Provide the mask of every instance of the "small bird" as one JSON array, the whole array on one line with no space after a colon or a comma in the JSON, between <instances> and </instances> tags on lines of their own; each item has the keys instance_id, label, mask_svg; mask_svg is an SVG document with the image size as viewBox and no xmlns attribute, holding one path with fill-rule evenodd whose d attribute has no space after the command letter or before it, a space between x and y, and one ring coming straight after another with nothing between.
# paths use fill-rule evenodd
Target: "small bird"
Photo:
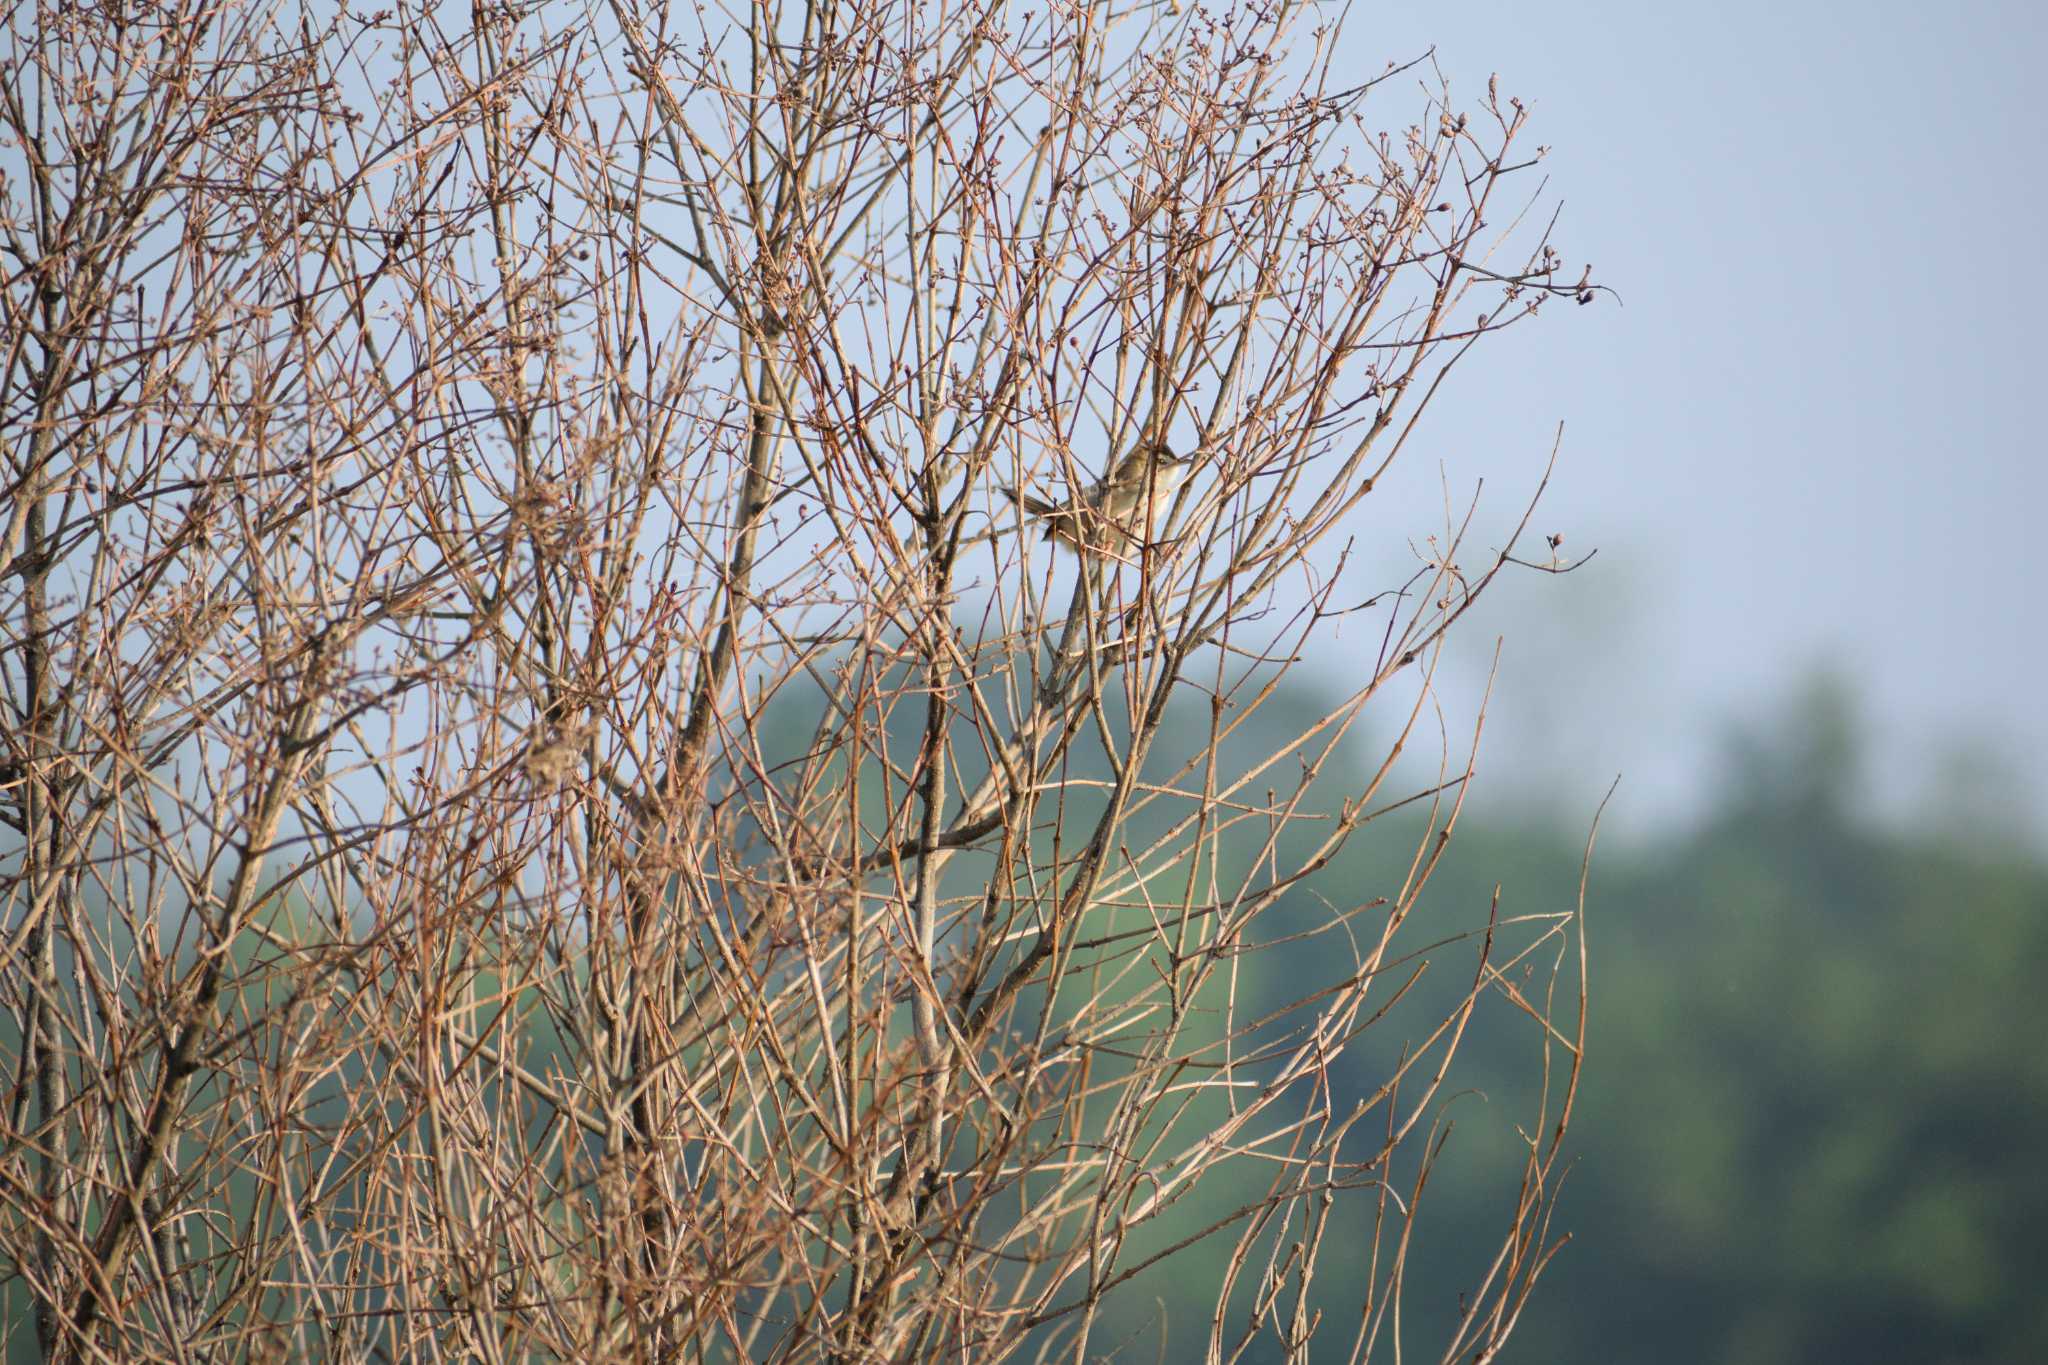
<instances>
[{"instance_id":1,"label":"small bird","mask_svg":"<svg viewBox=\"0 0 2048 1365\"><path fill-rule=\"evenodd\" d=\"M1011 488L1001 490L1026 513L1045 523L1045 539L1062 542L1080 552L1117 557L1142 544L1151 534L1156 522L1168 511L1196 456L1176 455L1164 442L1141 444L1125 455L1102 483L1058 505Z\"/></svg>"}]
</instances>

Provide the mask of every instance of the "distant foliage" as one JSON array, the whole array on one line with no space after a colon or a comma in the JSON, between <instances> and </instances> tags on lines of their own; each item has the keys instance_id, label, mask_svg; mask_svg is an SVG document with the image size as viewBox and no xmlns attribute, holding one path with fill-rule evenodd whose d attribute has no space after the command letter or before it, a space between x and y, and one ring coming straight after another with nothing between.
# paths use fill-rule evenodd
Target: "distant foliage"
<instances>
[{"instance_id":1,"label":"distant foliage","mask_svg":"<svg viewBox=\"0 0 2048 1365\"><path fill-rule=\"evenodd\" d=\"M1955 831L1942 810L1883 824L1862 813L1868 740L1855 726L1843 688L1814 687L1781 717L1738 736L1726 789L1695 832L1604 855L1594 872L1592 978L1596 988L1569 1200L1558 1224L1572 1235L1512 1353L1534 1361L1611 1359L1689 1365L1799 1365L1819 1359L2009 1365L2048 1359L2048 1324L2037 1273L2048 1258L2048 1014L2048 862L2009 840ZM1450 1312L1464 1271L1443 1230L1485 1219L1486 1171L1500 1178L1498 1139L1474 1109L1445 1166L1457 1173L1419 1236L1411 1313ZM1508 877L1509 905L1552 902L1576 893L1577 849L1553 838L1473 828L1431 892L1431 906L1489 894L1474 874ZM1469 1045L1467 1078L1511 1112L1520 1099L1525 1054L1514 1036L1494 1034L1483 1011Z\"/></svg>"}]
</instances>

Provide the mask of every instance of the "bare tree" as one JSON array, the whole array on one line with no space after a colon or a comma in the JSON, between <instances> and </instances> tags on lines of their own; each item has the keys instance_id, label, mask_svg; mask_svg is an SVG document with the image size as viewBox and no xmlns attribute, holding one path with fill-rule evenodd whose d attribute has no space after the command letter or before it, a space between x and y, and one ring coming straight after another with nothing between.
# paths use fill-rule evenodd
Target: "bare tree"
<instances>
[{"instance_id":1,"label":"bare tree","mask_svg":"<svg viewBox=\"0 0 2048 1365\"><path fill-rule=\"evenodd\" d=\"M4 71L5 541L0 543L0 929L6 1105L0 1124L0 1248L24 1332L49 1359L1081 1359L1116 1349L1107 1326L1164 1261L1214 1247L1209 1321L1173 1325L1212 1359L1394 1356L1406 1252L1452 1061L1477 1002L1499 992L1532 1021L1545 1077L1522 1189L1475 1268L1446 1359L1495 1353L1544 1267L1585 1014L1576 911L1408 927L1464 800L1469 758L1417 791L1392 791L1394 758L1432 718L1430 680L1447 631L1511 562L1521 527L1466 573L1467 519L1447 528L1407 583L1366 582L1345 530L1464 354L1558 295L1588 299L1533 219L1522 106L1492 92L1462 113L1426 62L1361 80L1334 60L1342 13L1314 6L757 4L391 6L39 0L10 10ZM1473 963L1469 984L1362 1094L1332 1070L1447 941ZM1342 621L1351 693L1278 744L1238 742ZM1317 888L1314 875L1379 816L1405 805L1423 831L1384 889ZM1362 785L1339 748L1368 707L1397 738ZM1334 1240L1353 1271L1317 1280Z\"/></svg>"}]
</instances>

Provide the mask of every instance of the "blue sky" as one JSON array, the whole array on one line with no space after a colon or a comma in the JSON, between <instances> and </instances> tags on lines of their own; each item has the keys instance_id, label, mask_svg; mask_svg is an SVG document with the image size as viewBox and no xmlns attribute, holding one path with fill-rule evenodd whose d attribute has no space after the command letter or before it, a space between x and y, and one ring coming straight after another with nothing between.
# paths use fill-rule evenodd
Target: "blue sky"
<instances>
[{"instance_id":1,"label":"blue sky","mask_svg":"<svg viewBox=\"0 0 2048 1365\"><path fill-rule=\"evenodd\" d=\"M1388 492L1421 515L1484 476L1497 525L1539 471L1556 422L1567 428L1558 480L1537 525L1600 557L1569 579L1508 583L1459 648L1468 681L1506 636L1501 682L1483 751L1503 793L1542 784L1571 819L1622 772L1624 825L1681 820L1712 787L1718 740L1730 723L1769 712L1818 667L1832 664L1860 697L1875 747L1869 803L1894 813L1914 806L1943 753L1968 737L2031 793L2030 829L2041 834L2048 717L2038 700L2044 673L2041 542L2048 483L2032 410L2043 355L2033 274L2042 228L2048 117L2026 83L2044 69L2043 11L2021 5L1647 5L1585 0L1538 6L1472 0L1456 6L1357 7L1343 39L1361 71L1434 48L1457 93L1479 97L1490 72L1534 109L1533 141L1551 145L1551 189L1565 204L1558 239L1572 263L1590 260L1623 301L1556 313L1502 339L1431 412L1429 437ZM1411 119L1421 102L1415 85L1378 106L1386 122Z\"/></svg>"}]
</instances>

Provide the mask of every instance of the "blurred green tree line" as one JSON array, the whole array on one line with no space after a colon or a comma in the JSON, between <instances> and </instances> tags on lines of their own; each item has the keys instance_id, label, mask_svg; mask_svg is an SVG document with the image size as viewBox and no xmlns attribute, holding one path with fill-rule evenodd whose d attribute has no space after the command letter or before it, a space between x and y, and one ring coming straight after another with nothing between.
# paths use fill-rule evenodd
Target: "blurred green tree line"
<instances>
[{"instance_id":1,"label":"blurred green tree line","mask_svg":"<svg viewBox=\"0 0 2048 1365\"><path fill-rule=\"evenodd\" d=\"M1758 1365L1838 1359L1987 1365L2048 1360L2048 1308L2034 1283L2047 1259L2048 1009L2035 975L2048 958L2048 862L2009 839L1975 837L1976 824L1933 808L1902 824L1862 816L1866 742L1841 691L1821 685L1729 742L1727 774L1705 814L1688 831L1595 850L1587 908L1592 1009L1587 1068L1568 1142L1575 1155L1556 1226L1572 1239L1548 1270L1507 1352L1512 1361ZM1453 1128L1417 1219L1403 1313L1405 1354L1430 1360L1499 1241L1542 1075L1528 1018L1495 996L1476 1015L1453 1073L1461 1090L1444 1108ZM1339 1082L1360 1096L1378 1087L1415 1037L1402 1023L1440 1020L1443 1000L1469 986L1475 941L1497 891L1502 917L1567 910L1577 899L1586 829L1577 812L1480 806L1461 820L1448 857L1427 888L1408 941L1425 977L1387 1020L1362 1034L1334 1065ZM1113 1298L1104 1359L1199 1360L1213 1274L1185 1260ZM1357 904L1400 883L1415 843L1396 816L1349 845L1304 894ZM1310 940L1244 959L1251 996L1293 1000L1301 977L1327 973L1331 944ZM1247 752L1298 728L1319 697L1285 692L1235 740ZM1233 1192L1218 1188L1155 1232L1160 1242L1216 1220ZM1330 1309L1355 1313L1358 1287L1337 1247L1325 1257ZM1331 1320L1316 1338L1340 1359L1353 1324ZM6 1358L31 1359L33 1335L13 1321ZM1256 1339L1244 1360L1275 1360L1271 1336ZM1196 1257L1227 1255L1228 1233L1194 1248ZM1282 906L1266 936L1283 940L1295 927ZM3 1295L10 1318L25 1308L14 1280ZM542 1067L552 1040L536 1037L532 1065ZM1413 1165L1392 1174L1405 1195Z\"/></svg>"},{"instance_id":2,"label":"blurred green tree line","mask_svg":"<svg viewBox=\"0 0 2048 1365\"><path fill-rule=\"evenodd\" d=\"M2048 1257L2048 1006L2038 976L2048 959L2048 864L2008 840L1980 840L1941 809L1899 823L1863 817L1866 743L1843 691L1822 683L1729 743L1726 779L1706 815L1688 832L1594 853L1587 912L1592 1010L1585 1079L1570 1139L1576 1155L1559 1219L1573 1240L1550 1268L1507 1354L1526 1362L1634 1361L1742 1365L1835 1360L1981 1363L2048 1361L2048 1303L2037 1282ZM1470 1094L1418 1226L1407 1317L1413 1342L1428 1351L1482 1265L1469 1252L1498 1236L1486 1222L1519 1172L1514 1123L1531 1110L1528 1030L1507 1028L1502 1009L1480 1019L1460 1063ZM1564 832L1552 811L1530 811L1526 819L1464 824L1426 899L1462 925L1500 884L1502 914L1569 907L1577 893L1584 831ZM1360 1087L1385 1068L1385 1042L1352 1058ZM1340 884L1372 878L1371 848L1329 875Z\"/></svg>"}]
</instances>

